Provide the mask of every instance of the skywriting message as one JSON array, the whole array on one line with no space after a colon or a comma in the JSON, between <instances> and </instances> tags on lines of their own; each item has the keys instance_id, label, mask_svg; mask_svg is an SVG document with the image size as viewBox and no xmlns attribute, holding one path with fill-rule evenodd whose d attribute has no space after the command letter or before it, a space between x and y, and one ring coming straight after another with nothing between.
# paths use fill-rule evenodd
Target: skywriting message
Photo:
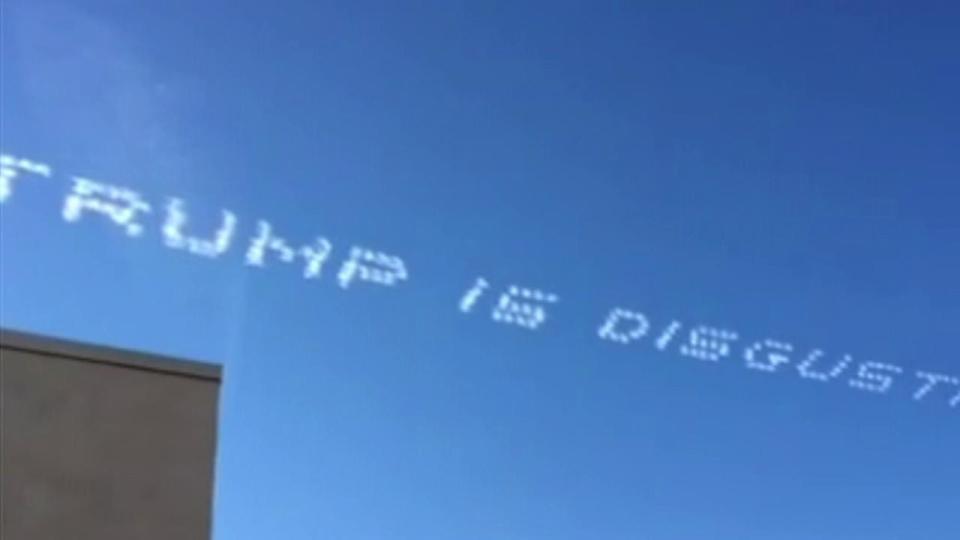
<instances>
[{"instance_id":1,"label":"skywriting message","mask_svg":"<svg viewBox=\"0 0 960 540\"><path fill-rule=\"evenodd\" d=\"M244 265L254 270L283 265L298 267L304 280L320 280L327 274L344 290L359 286L396 287L412 280L408 264L402 257L367 246L352 245L342 253L329 238L318 236L303 243L283 237L268 220L258 219L251 230L241 235L241 219L230 210L221 210L219 223L213 231L191 232L189 206L183 199L171 195L158 205L133 189L80 176L55 174L53 167L43 162L8 154L0 154L0 204L11 204L17 191L32 181L65 180L67 186L61 209L62 220L72 225L99 219L113 225L122 234L133 239L144 237L152 216L160 215L159 233L165 247L205 259L216 259L233 249L243 249ZM802 348L785 340L744 335L730 328L668 319L660 320L632 306L615 306L597 318L596 337L600 343L618 347L647 347L659 353L675 355L706 363L739 362L745 369L773 375L791 373L802 380L838 386L869 394L906 396L915 401L934 401L955 409L960 408L960 377L949 374L907 368L893 363L855 359L849 354L834 355L817 348ZM527 331L544 331L551 314L561 306L559 293L515 284L497 287L483 277L465 280L465 290L459 298L450 300L464 317L484 313L493 323Z\"/></svg>"}]
</instances>

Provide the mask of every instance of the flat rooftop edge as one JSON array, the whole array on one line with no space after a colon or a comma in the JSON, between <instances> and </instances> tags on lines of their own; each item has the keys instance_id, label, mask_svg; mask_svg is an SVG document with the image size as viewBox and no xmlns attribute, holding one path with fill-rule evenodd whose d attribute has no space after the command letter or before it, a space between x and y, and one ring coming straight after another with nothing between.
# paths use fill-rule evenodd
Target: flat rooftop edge
<instances>
[{"instance_id":1,"label":"flat rooftop edge","mask_svg":"<svg viewBox=\"0 0 960 540\"><path fill-rule=\"evenodd\" d=\"M4 328L0 328L0 347L4 350L13 350L66 359L117 366L165 374L183 376L218 382L222 381L222 366L210 363L193 361L154 354L68 340Z\"/></svg>"}]
</instances>

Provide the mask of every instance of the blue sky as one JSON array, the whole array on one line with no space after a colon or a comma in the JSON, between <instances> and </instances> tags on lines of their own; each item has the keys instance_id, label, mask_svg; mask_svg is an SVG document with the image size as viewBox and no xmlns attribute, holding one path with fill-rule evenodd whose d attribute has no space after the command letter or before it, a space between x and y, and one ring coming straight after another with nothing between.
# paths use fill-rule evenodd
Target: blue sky
<instances>
[{"instance_id":1,"label":"blue sky","mask_svg":"<svg viewBox=\"0 0 960 540\"><path fill-rule=\"evenodd\" d=\"M948 3L735 2L731 5L665 2L636 6L608 2L344 3L170 2L148 7L131 2L10 0L3 5L2 152L52 165L52 178L20 178L2 209L2 325L9 327L225 364L214 534L218 540L265 538L558 539L631 538L740 540L958 538L960 429L948 386L915 401L917 370L960 376L955 342L960 313L958 106L959 10ZM138 239L93 213L69 224L60 215L72 174L135 190L154 206ZM245 266L244 253L260 219L297 245L323 235L334 247L320 279L306 280L296 265ZM185 200L196 235L213 229L223 208L239 217L233 245L215 261L163 245L164 202L173 195ZM827 384L799 376L794 365L813 349L830 358L897 365L904 371L883 396L853 389L848 371ZM336 270L355 244L403 258L410 278L393 288L366 282L339 288ZM532 331L490 319L496 297L510 283L558 294L542 327ZM677 348L696 324L737 331L740 337L729 357L710 363L683 355ZM645 313L652 334L626 346L598 338L597 330L614 306ZM765 338L793 345L794 361L775 374L744 368L743 346ZM492 285L469 315L458 311L458 301L479 276ZM661 353L649 340L672 320L684 323L677 342Z\"/></svg>"}]
</instances>

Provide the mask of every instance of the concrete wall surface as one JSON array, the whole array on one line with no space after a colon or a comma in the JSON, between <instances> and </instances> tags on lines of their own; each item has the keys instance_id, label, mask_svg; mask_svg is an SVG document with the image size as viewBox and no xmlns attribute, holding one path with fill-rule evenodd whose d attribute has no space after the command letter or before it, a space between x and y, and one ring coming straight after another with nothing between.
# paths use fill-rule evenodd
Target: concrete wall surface
<instances>
[{"instance_id":1,"label":"concrete wall surface","mask_svg":"<svg viewBox=\"0 0 960 540\"><path fill-rule=\"evenodd\" d=\"M6 540L204 540L210 537L211 511L220 367L61 341L4 330L0 334L0 538Z\"/></svg>"}]
</instances>

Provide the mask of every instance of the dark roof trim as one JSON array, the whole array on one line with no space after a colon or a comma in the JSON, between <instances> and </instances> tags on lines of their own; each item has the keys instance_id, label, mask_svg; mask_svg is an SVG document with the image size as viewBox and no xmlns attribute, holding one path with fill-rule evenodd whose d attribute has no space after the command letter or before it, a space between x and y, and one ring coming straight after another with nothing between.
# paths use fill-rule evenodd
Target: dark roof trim
<instances>
[{"instance_id":1,"label":"dark roof trim","mask_svg":"<svg viewBox=\"0 0 960 540\"><path fill-rule=\"evenodd\" d=\"M0 345L4 349L16 350L49 356L98 363L167 374L184 376L219 382L222 377L222 369L219 365L185 360L145 353L82 343L0 328Z\"/></svg>"}]
</instances>

